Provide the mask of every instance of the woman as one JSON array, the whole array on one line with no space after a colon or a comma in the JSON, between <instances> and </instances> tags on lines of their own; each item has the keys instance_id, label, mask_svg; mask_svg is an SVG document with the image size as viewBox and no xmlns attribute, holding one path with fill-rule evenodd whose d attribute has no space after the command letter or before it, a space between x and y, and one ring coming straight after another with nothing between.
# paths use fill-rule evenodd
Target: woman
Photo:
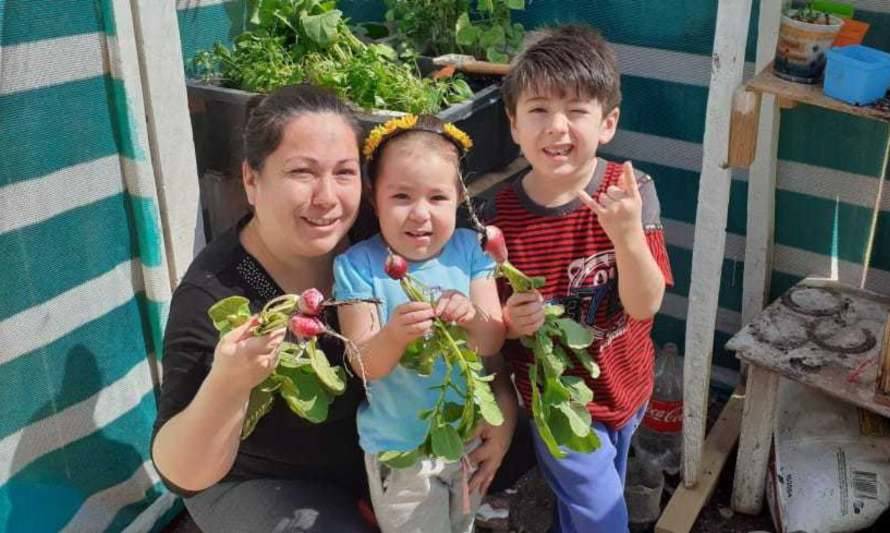
<instances>
[{"instance_id":1,"label":"woman","mask_svg":"<svg viewBox=\"0 0 890 533\"><path fill-rule=\"evenodd\" d=\"M349 381L346 393L334 400L325 423L312 424L292 413L280 399L245 441L239 438L250 390L272 372L283 330L262 337L244 338L245 328L237 328L221 339L207 316L207 309L218 300L235 294L249 298L254 313L273 297L314 287L331 295L333 257L342 250L359 209L361 194L359 143L361 131L350 109L332 94L319 88L304 85L283 88L263 98L251 113L244 132L243 184L254 213L208 245L196 258L174 294L165 338L164 377L151 455L168 488L184 496L186 508L203 531L250 531L369 532L356 503L367 491L362 456L356 440L355 411L364 391L358 378ZM473 481L478 488L487 488L509 445L516 404L508 382L502 379L496 392L510 420L500 428L482 428L483 444L472 459L480 466ZM343 345L325 336L321 346L333 364L342 364ZM335 313L330 313L327 322L335 326Z\"/></svg>"}]
</instances>

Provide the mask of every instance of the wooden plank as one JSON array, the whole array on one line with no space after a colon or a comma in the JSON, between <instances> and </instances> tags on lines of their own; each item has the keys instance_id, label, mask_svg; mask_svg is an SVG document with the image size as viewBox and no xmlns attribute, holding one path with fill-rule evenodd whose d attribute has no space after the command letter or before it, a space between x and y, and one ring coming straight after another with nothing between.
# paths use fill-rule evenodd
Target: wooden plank
<instances>
[{"instance_id":1,"label":"wooden plank","mask_svg":"<svg viewBox=\"0 0 890 533\"><path fill-rule=\"evenodd\" d=\"M749 172L745 250L743 281L742 323L747 325L765 306L769 292L773 258L773 246L776 174L780 119L780 114L774 95L762 94L755 157ZM781 17L781 2L774 1L761 3L758 25L758 36L756 60L756 68L760 70L766 67L774 57Z\"/></svg>"},{"instance_id":2,"label":"wooden plank","mask_svg":"<svg viewBox=\"0 0 890 533\"><path fill-rule=\"evenodd\" d=\"M694 488L679 487L674 493L655 526L655 533L686 533L691 530L701 510L713 494L724 466L734 447L738 438L743 411L744 395L744 387L738 386L732 395L709 433L704 445L701 463L701 477Z\"/></svg>"},{"instance_id":3,"label":"wooden plank","mask_svg":"<svg viewBox=\"0 0 890 533\"><path fill-rule=\"evenodd\" d=\"M697 484L704 441L712 354L722 264L724 256L731 171L727 166L732 99L735 89L741 85L745 60L745 48L751 9L751 0L720 0L718 6L714 48L703 144L703 160L695 227L693 255L686 327L684 367L684 482L688 488Z\"/></svg>"},{"instance_id":4,"label":"wooden plank","mask_svg":"<svg viewBox=\"0 0 890 533\"><path fill-rule=\"evenodd\" d=\"M762 507L769 453L771 445L779 378L778 374L755 365L751 365L748 370L748 375L735 472L732 499L732 507L735 511L750 514L758 514Z\"/></svg>"},{"instance_id":5,"label":"wooden plank","mask_svg":"<svg viewBox=\"0 0 890 533\"><path fill-rule=\"evenodd\" d=\"M888 317L885 325L881 351L880 350L878 377L876 387L876 394L886 397L877 399L890 404L890 398L886 398L890 395L890 313L888 313Z\"/></svg>"},{"instance_id":6,"label":"wooden plank","mask_svg":"<svg viewBox=\"0 0 890 533\"><path fill-rule=\"evenodd\" d=\"M773 72L771 63L761 70L757 76L747 83L746 87L750 90L772 94L784 100L812 105L856 116L888 122L890 118L890 111L882 110L872 106L853 106L824 95L822 84L807 84L788 82L777 77Z\"/></svg>"},{"instance_id":7,"label":"wooden plank","mask_svg":"<svg viewBox=\"0 0 890 533\"><path fill-rule=\"evenodd\" d=\"M139 58L149 143L157 187L159 204L171 280L175 288L196 253L204 244L199 187L186 90L175 3L150 0L132 0L133 20Z\"/></svg>"},{"instance_id":8,"label":"wooden plank","mask_svg":"<svg viewBox=\"0 0 890 533\"><path fill-rule=\"evenodd\" d=\"M751 166L755 157L759 121L760 103L760 93L752 92L739 88L733 98L731 124L729 144L728 166L735 168L747 168Z\"/></svg>"}]
</instances>

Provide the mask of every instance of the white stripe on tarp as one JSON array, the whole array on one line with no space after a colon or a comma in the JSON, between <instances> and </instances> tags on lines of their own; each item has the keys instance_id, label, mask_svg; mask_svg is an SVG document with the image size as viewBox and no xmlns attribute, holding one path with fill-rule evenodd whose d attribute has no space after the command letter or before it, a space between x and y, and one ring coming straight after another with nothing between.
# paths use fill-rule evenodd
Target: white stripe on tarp
<instances>
[{"instance_id":1,"label":"white stripe on tarp","mask_svg":"<svg viewBox=\"0 0 890 533\"><path fill-rule=\"evenodd\" d=\"M709 86L712 67L712 55L705 55L661 49L614 43L610 43L617 55L620 74L705 87ZM746 61L744 75L746 79L754 75L754 64Z\"/></svg>"},{"instance_id":2,"label":"white stripe on tarp","mask_svg":"<svg viewBox=\"0 0 890 533\"><path fill-rule=\"evenodd\" d=\"M146 533L153 530L158 521L172 508L179 498L174 494L170 492L164 492L121 532L124 533Z\"/></svg>"},{"instance_id":3,"label":"white stripe on tarp","mask_svg":"<svg viewBox=\"0 0 890 533\"><path fill-rule=\"evenodd\" d=\"M698 143L674 139L665 137L619 129L610 143L601 146L600 151L634 161L643 161L694 172L700 172L702 163L702 145Z\"/></svg>"},{"instance_id":4,"label":"white stripe on tarp","mask_svg":"<svg viewBox=\"0 0 890 533\"><path fill-rule=\"evenodd\" d=\"M126 506L140 501L144 499L148 490L161 480L151 461L147 460L139 466L131 477L123 482L93 494L87 499L61 531L65 533L75 533L89 531L105 531L119 511Z\"/></svg>"},{"instance_id":5,"label":"white stripe on tarp","mask_svg":"<svg viewBox=\"0 0 890 533\"><path fill-rule=\"evenodd\" d=\"M0 322L0 366L22 355L47 345L83 325L104 315L131 300L137 290L143 290L143 274L141 264L135 260L127 260L105 273L65 292L47 301L20 312Z\"/></svg>"},{"instance_id":6,"label":"white stripe on tarp","mask_svg":"<svg viewBox=\"0 0 890 533\"><path fill-rule=\"evenodd\" d=\"M120 162L117 154L92 161L71 166L41 177L10 184L0 188L0 234L42 222L62 213L122 193L124 186Z\"/></svg>"},{"instance_id":7,"label":"white stripe on tarp","mask_svg":"<svg viewBox=\"0 0 890 533\"><path fill-rule=\"evenodd\" d=\"M846 284L858 287L861 279L863 266L858 263L785 245L775 244L773 270L802 277L813 276L835 279ZM693 250L694 225L679 221L663 218L665 238L668 244L689 250ZM885 293L890 285L890 271L870 267L865 288L876 292ZM744 262L745 237L727 232L725 257L730 260Z\"/></svg>"},{"instance_id":8,"label":"white stripe on tarp","mask_svg":"<svg viewBox=\"0 0 890 533\"><path fill-rule=\"evenodd\" d=\"M214 5L239 2L241 0L176 0L176 9L179 10L193 9L202 7L206 7Z\"/></svg>"},{"instance_id":9,"label":"white stripe on tarp","mask_svg":"<svg viewBox=\"0 0 890 533\"><path fill-rule=\"evenodd\" d=\"M99 76L108 72L109 62L102 32L85 34L47 39L2 47L3 60L0 64L0 96Z\"/></svg>"},{"instance_id":10,"label":"white stripe on tarp","mask_svg":"<svg viewBox=\"0 0 890 533\"><path fill-rule=\"evenodd\" d=\"M856 11L868 11L880 13L890 13L890 1L886 0L852 0ZM855 12L854 14L854 20L856 17Z\"/></svg>"},{"instance_id":11,"label":"white stripe on tarp","mask_svg":"<svg viewBox=\"0 0 890 533\"><path fill-rule=\"evenodd\" d=\"M685 321L687 317L688 299L684 296L666 292L659 312L665 315L676 319ZM741 326L741 314L737 312L722 307L718 308L716 320L716 330L729 334L733 334L739 330Z\"/></svg>"},{"instance_id":12,"label":"white stripe on tarp","mask_svg":"<svg viewBox=\"0 0 890 533\"><path fill-rule=\"evenodd\" d=\"M136 365L121 378L107 385L96 394L61 411L35 422L0 440L0 485L4 484L19 471L40 457L100 430L139 405L146 394L153 393L153 387L149 372L148 360L146 359Z\"/></svg>"}]
</instances>

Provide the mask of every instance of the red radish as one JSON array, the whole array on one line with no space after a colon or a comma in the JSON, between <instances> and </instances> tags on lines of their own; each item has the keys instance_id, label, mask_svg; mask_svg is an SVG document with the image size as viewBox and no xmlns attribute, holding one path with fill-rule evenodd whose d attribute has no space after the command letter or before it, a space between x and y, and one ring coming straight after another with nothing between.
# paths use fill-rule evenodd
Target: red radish
<instances>
[{"instance_id":1,"label":"red radish","mask_svg":"<svg viewBox=\"0 0 890 533\"><path fill-rule=\"evenodd\" d=\"M326 328L324 324L318 318L304 315L295 315L290 319L289 328L294 335L301 337L315 337L325 332Z\"/></svg>"},{"instance_id":2,"label":"red radish","mask_svg":"<svg viewBox=\"0 0 890 533\"><path fill-rule=\"evenodd\" d=\"M303 314L311 316L318 316L320 312L322 303L324 300L324 296L320 291L314 288L306 289L300 296L299 301L299 309Z\"/></svg>"},{"instance_id":3,"label":"red radish","mask_svg":"<svg viewBox=\"0 0 890 533\"><path fill-rule=\"evenodd\" d=\"M406 259L398 255L391 253L386 259L384 269L388 276L396 280L400 280L407 274L408 266Z\"/></svg>"},{"instance_id":4,"label":"red radish","mask_svg":"<svg viewBox=\"0 0 890 533\"><path fill-rule=\"evenodd\" d=\"M482 241L483 249L499 264L504 263L508 257L508 253L503 233L497 226L491 225L485 226L485 232Z\"/></svg>"}]
</instances>

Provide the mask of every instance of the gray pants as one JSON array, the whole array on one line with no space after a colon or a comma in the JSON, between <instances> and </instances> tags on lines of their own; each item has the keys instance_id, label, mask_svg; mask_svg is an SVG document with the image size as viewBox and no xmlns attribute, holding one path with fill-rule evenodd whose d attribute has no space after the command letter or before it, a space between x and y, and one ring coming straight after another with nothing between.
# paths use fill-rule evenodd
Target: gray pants
<instances>
[{"instance_id":1,"label":"gray pants","mask_svg":"<svg viewBox=\"0 0 890 533\"><path fill-rule=\"evenodd\" d=\"M365 454L365 462L369 480L370 493L376 517L382 533L472 533L474 517L482 499L478 492L467 493L466 484L474 470L467 461L449 463L439 459L422 459L409 468L391 468L379 462L376 455ZM477 440L466 446L465 454L480 445ZM465 494L469 494L469 500L465 500Z\"/></svg>"},{"instance_id":2,"label":"gray pants","mask_svg":"<svg viewBox=\"0 0 890 533\"><path fill-rule=\"evenodd\" d=\"M360 519L355 498L350 492L339 486L320 482L285 479L255 479L243 481L224 481L192 497L185 499L185 506L195 522L204 533L247 532L303 533L369 533L373 531Z\"/></svg>"}]
</instances>

